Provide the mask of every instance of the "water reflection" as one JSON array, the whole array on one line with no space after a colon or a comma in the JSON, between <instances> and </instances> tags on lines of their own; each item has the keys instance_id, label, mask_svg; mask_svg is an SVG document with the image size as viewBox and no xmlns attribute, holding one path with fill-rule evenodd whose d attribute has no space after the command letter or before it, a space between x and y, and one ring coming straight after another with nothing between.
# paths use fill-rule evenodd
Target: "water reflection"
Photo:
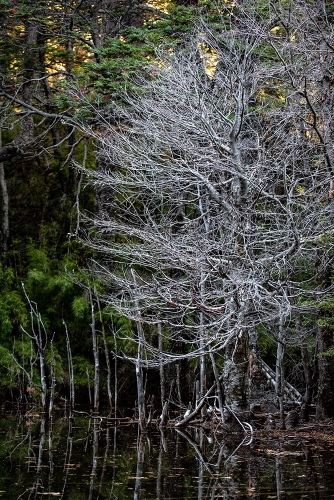
<instances>
[{"instance_id":1,"label":"water reflection","mask_svg":"<svg viewBox=\"0 0 334 500\"><path fill-rule=\"evenodd\" d=\"M73 422L65 418L57 420L52 424L38 417L18 420L10 416L0 420L0 497L14 499L49 499L53 498L98 500L195 499L199 500L216 499L298 499L302 498L317 499L334 498L333 475L334 470L333 447L328 442L305 439L297 435L277 435L273 440L256 435L252 438L235 435L222 436L217 433L194 428L185 430L157 429L145 435L138 433L136 426L109 427L106 420L78 418Z\"/></svg>"}]
</instances>

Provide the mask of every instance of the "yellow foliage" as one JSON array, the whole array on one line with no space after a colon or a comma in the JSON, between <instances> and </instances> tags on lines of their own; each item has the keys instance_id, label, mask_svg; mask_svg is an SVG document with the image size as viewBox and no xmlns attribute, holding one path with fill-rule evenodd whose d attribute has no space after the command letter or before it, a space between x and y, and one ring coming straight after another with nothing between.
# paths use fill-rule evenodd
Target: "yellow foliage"
<instances>
[{"instance_id":1,"label":"yellow foliage","mask_svg":"<svg viewBox=\"0 0 334 500\"><path fill-rule=\"evenodd\" d=\"M147 3L148 6L156 9L161 11L165 13L168 13L168 9L169 1L167 0L148 0Z\"/></svg>"},{"instance_id":2,"label":"yellow foliage","mask_svg":"<svg viewBox=\"0 0 334 500\"><path fill-rule=\"evenodd\" d=\"M219 54L211 47L203 43L199 43L198 46L200 54L202 60L204 60L205 66L205 71L209 78L212 79L216 70L216 67L219 61Z\"/></svg>"},{"instance_id":3,"label":"yellow foliage","mask_svg":"<svg viewBox=\"0 0 334 500\"><path fill-rule=\"evenodd\" d=\"M270 30L270 33L274 35L278 35L281 29L279 26L276 26Z\"/></svg>"}]
</instances>

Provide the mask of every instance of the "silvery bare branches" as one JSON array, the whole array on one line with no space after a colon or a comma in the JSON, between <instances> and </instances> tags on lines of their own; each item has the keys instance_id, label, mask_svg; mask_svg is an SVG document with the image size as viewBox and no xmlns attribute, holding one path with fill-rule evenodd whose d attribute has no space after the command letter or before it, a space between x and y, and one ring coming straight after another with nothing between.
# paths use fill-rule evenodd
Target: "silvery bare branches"
<instances>
[{"instance_id":1,"label":"silvery bare branches","mask_svg":"<svg viewBox=\"0 0 334 500\"><path fill-rule=\"evenodd\" d=\"M111 125L92 132L99 144L99 169L88 173L100 196L99 212L89 221L92 229L87 234L87 242L106 258L96 269L107 285L108 293L104 300L133 321L150 324L162 324L169 339L174 336L188 346L187 356L200 356L232 345L228 357L233 365L239 345L243 345L242 355L247 363L247 332L261 325L282 325L291 315L300 297L308 293L302 277L295 277L300 260L314 261L316 250L315 241L330 230L330 206L327 201L328 167L324 145L316 128L325 127L325 118L314 116L308 96L299 91L290 66L268 27L251 25L249 31L240 21L240 28L213 34L208 30L197 36L184 52L166 56L154 70L151 80L144 83L137 95L124 95L124 107L115 106ZM140 362L147 366L161 366L161 350L141 338L147 357ZM205 70L205 56L198 48L204 46L213 49L218 60L213 77L209 79ZM278 55L275 64L267 59L268 46L274 47ZM163 359L167 363L178 357L166 352ZM301 54L296 52L295 57L300 63Z\"/></svg>"}]
</instances>

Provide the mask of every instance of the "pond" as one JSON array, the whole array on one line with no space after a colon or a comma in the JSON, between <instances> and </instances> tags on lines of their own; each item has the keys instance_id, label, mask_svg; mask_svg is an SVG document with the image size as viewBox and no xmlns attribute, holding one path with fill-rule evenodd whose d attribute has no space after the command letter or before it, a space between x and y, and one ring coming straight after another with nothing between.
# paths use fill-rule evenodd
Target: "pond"
<instances>
[{"instance_id":1,"label":"pond","mask_svg":"<svg viewBox=\"0 0 334 500\"><path fill-rule=\"evenodd\" d=\"M22 417L3 414L0 418L0 457L1 463L0 498L13 499L34 499L95 500L200 499L321 499L334 498L334 443L331 439L309 438L298 432L271 435L255 434L251 437L240 434L223 435L213 430L205 430L193 427L181 430L152 428L146 435L140 435L135 424L124 424L114 427L105 419L78 416L72 421L67 418L59 418L50 423L38 416Z\"/></svg>"}]
</instances>

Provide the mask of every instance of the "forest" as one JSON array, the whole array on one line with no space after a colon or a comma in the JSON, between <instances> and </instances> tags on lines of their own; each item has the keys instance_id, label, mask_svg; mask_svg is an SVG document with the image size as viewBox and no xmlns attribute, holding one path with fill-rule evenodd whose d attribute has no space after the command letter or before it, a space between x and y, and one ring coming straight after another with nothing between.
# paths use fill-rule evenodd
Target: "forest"
<instances>
[{"instance_id":1,"label":"forest","mask_svg":"<svg viewBox=\"0 0 334 500\"><path fill-rule=\"evenodd\" d=\"M84 406L91 414L132 415L144 430L152 422L182 426L194 419L215 419L226 424L233 418L246 430L254 414L275 415L281 426L334 417L333 265L334 177L334 6L330 0L95 0L0 0L0 189L1 197L0 340L0 396L2 407L36 407L50 416L60 407L72 412Z\"/></svg>"}]
</instances>

